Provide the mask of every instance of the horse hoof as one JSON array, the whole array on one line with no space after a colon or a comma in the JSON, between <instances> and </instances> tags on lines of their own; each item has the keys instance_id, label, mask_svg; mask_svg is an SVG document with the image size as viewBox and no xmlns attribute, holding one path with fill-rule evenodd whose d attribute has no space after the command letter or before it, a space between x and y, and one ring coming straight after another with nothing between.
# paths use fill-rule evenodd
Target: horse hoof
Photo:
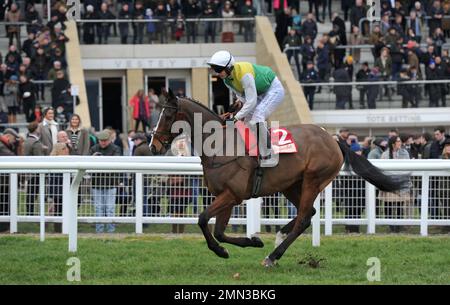
<instances>
[{"instance_id":1,"label":"horse hoof","mask_svg":"<svg viewBox=\"0 0 450 305\"><path fill-rule=\"evenodd\" d=\"M251 240L252 242L254 247L256 247L260 248L264 247L264 243L262 241L259 237L252 237Z\"/></svg>"},{"instance_id":2,"label":"horse hoof","mask_svg":"<svg viewBox=\"0 0 450 305\"><path fill-rule=\"evenodd\" d=\"M222 258L229 258L229 254L228 250L222 247L219 247L213 252L217 253L215 254Z\"/></svg>"},{"instance_id":3,"label":"horse hoof","mask_svg":"<svg viewBox=\"0 0 450 305\"><path fill-rule=\"evenodd\" d=\"M281 233L281 231L278 231L276 235L275 246L276 249L287 237L287 234Z\"/></svg>"},{"instance_id":4,"label":"horse hoof","mask_svg":"<svg viewBox=\"0 0 450 305\"><path fill-rule=\"evenodd\" d=\"M261 263L261 265L267 268L271 268L276 266L278 265L276 261L272 261L269 257L266 257Z\"/></svg>"}]
</instances>

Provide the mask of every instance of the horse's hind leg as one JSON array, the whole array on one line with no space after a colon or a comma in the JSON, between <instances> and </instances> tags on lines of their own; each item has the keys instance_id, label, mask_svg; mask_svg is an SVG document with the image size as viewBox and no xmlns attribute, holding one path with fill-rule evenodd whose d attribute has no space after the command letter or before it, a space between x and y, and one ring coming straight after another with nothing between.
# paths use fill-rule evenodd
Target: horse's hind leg
<instances>
[{"instance_id":1,"label":"horse's hind leg","mask_svg":"<svg viewBox=\"0 0 450 305\"><path fill-rule=\"evenodd\" d=\"M320 187L319 183L315 182L311 177L310 179L305 179L302 185L301 192L301 196L296 218L291 232L287 236L285 240L263 261L263 265L267 267L271 267L275 264L276 260L279 260L287 249L298 237L302 233L309 227L311 223L311 219L313 212L313 205L315 198L319 195L320 191Z\"/></svg>"},{"instance_id":2,"label":"horse's hind leg","mask_svg":"<svg viewBox=\"0 0 450 305\"><path fill-rule=\"evenodd\" d=\"M217 196L214 200L211 205L206 208L199 216L198 225L199 225L206 240L209 249L215 253L220 257L225 258L229 257L228 251L224 248L219 245L212 235L208 227L209 219L218 215L227 209L231 209L234 205L235 199L232 193L228 189Z\"/></svg>"},{"instance_id":3,"label":"horse's hind leg","mask_svg":"<svg viewBox=\"0 0 450 305\"><path fill-rule=\"evenodd\" d=\"M216 216L216 222L214 236L218 242L223 242L233 244L242 247L263 247L264 245L262 241L257 237L248 238L244 237L232 237L225 235L224 231L225 231L227 225L231 215L233 206L231 206L226 209Z\"/></svg>"}]
</instances>

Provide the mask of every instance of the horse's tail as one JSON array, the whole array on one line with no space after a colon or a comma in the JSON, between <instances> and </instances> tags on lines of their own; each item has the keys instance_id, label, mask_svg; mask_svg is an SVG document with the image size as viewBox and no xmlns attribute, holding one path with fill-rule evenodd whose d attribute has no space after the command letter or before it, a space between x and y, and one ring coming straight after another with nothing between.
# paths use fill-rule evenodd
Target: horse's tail
<instances>
[{"instance_id":1,"label":"horse's tail","mask_svg":"<svg viewBox=\"0 0 450 305\"><path fill-rule=\"evenodd\" d=\"M350 166L355 173L363 178L383 191L389 191L387 192L396 191L402 189L408 186L409 178L408 176L393 176L384 174L380 169L371 164L365 157L358 155L354 152L349 149L345 144L338 142L339 146L341 150L345 160L344 165L344 170L348 170Z\"/></svg>"}]
</instances>

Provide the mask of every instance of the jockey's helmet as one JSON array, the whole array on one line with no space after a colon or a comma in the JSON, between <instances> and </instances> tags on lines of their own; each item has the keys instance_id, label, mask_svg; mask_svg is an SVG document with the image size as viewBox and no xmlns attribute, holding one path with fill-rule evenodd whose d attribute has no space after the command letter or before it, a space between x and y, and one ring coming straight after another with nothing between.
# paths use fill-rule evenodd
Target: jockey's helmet
<instances>
[{"instance_id":1,"label":"jockey's helmet","mask_svg":"<svg viewBox=\"0 0 450 305\"><path fill-rule=\"evenodd\" d=\"M215 53L213 55L209 61L206 63L217 73L219 73L226 69L231 70L231 69L235 62L234 58L231 54L230 52L222 50Z\"/></svg>"}]
</instances>

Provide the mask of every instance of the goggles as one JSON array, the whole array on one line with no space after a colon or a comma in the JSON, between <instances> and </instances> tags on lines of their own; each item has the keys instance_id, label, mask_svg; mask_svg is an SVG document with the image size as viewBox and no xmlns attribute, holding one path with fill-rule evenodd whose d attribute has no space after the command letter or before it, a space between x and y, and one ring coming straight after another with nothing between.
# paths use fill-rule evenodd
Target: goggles
<instances>
[{"instance_id":1,"label":"goggles","mask_svg":"<svg viewBox=\"0 0 450 305\"><path fill-rule=\"evenodd\" d=\"M226 68L221 66L215 65L210 65L211 69L215 72L218 73L220 73Z\"/></svg>"}]
</instances>

